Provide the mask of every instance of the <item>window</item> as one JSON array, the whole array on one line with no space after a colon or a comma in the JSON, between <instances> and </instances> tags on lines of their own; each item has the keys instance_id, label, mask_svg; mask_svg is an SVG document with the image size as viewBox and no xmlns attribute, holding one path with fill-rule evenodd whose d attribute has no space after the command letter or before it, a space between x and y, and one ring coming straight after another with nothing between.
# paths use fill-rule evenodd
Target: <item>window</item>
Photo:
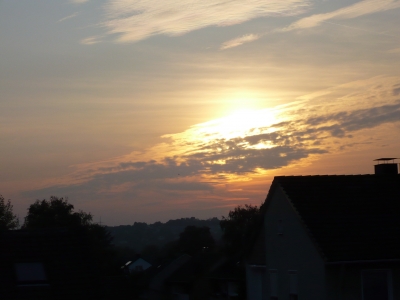
<instances>
[{"instance_id":1,"label":"window","mask_svg":"<svg viewBox=\"0 0 400 300\"><path fill-rule=\"evenodd\" d=\"M391 274L389 270L366 270L362 272L362 300L392 300L392 281Z\"/></svg>"},{"instance_id":2,"label":"window","mask_svg":"<svg viewBox=\"0 0 400 300\"><path fill-rule=\"evenodd\" d=\"M278 220L277 229L277 234L279 235L283 235L283 220L281 219Z\"/></svg>"},{"instance_id":3,"label":"window","mask_svg":"<svg viewBox=\"0 0 400 300\"><path fill-rule=\"evenodd\" d=\"M28 263L15 263L15 269L17 282L19 286L47 286L47 279L44 268L42 263L36 262L32 262Z\"/></svg>"},{"instance_id":4,"label":"window","mask_svg":"<svg viewBox=\"0 0 400 300\"><path fill-rule=\"evenodd\" d=\"M278 273L276 269L270 269L269 271L270 289L270 299L278 299Z\"/></svg>"},{"instance_id":5,"label":"window","mask_svg":"<svg viewBox=\"0 0 400 300\"><path fill-rule=\"evenodd\" d=\"M289 275L289 299L292 300L297 300L298 298L298 286L297 271L295 270L290 270L288 271Z\"/></svg>"}]
</instances>

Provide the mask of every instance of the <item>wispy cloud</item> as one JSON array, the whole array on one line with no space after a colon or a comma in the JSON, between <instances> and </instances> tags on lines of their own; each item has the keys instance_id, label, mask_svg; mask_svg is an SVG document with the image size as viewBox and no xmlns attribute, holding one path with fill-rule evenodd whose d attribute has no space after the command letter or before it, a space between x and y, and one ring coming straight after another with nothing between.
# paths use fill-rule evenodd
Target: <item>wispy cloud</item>
<instances>
[{"instance_id":1,"label":"wispy cloud","mask_svg":"<svg viewBox=\"0 0 400 300\"><path fill-rule=\"evenodd\" d=\"M75 17L80 13L78 12L76 12L72 14L63 18L60 19L56 22L61 22L65 21L69 19L71 19Z\"/></svg>"},{"instance_id":2,"label":"wispy cloud","mask_svg":"<svg viewBox=\"0 0 400 300\"><path fill-rule=\"evenodd\" d=\"M225 42L221 45L220 50L223 50L239 46L245 43L248 43L259 39L260 37L260 35L254 34L248 34Z\"/></svg>"},{"instance_id":3,"label":"wispy cloud","mask_svg":"<svg viewBox=\"0 0 400 300\"><path fill-rule=\"evenodd\" d=\"M92 45L100 42L102 37L100 36L91 36L93 37L89 37L81 40L80 43L84 45Z\"/></svg>"},{"instance_id":4,"label":"wispy cloud","mask_svg":"<svg viewBox=\"0 0 400 300\"><path fill-rule=\"evenodd\" d=\"M72 3L77 4L82 4L87 2L90 0L71 0Z\"/></svg>"},{"instance_id":5,"label":"wispy cloud","mask_svg":"<svg viewBox=\"0 0 400 300\"><path fill-rule=\"evenodd\" d=\"M393 54L400 54L400 48L394 48L396 49L392 49L386 52Z\"/></svg>"},{"instance_id":6,"label":"wispy cloud","mask_svg":"<svg viewBox=\"0 0 400 300\"><path fill-rule=\"evenodd\" d=\"M364 0L343 8L337 10L329 13L320 14L316 14L308 17L303 18L298 21L293 23L287 27L282 30L287 31L298 29L309 28L315 27L331 19L349 19L359 17L365 15L376 13L393 9L400 7L400 1L396 0Z\"/></svg>"},{"instance_id":7,"label":"wispy cloud","mask_svg":"<svg viewBox=\"0 0 400 300\"><path fill-rule=\"evenodd\" d=\"M201 1L203 0L173 0L169 1L149 0L143 0L139 1L131 0L110 0L104 7L107 15L107 19L103 24L108 30L108 34L119 34L117 42L135 42L156 35L162 34L172 36L177 36L195 30L210 26L228 26L241 23L258 17L275 16L288 16L297 15L305 11L310 5L310 0L288 0L284 1L278 0L249 0L245 1L229 0Z\"/></svg>"}]
</instances>

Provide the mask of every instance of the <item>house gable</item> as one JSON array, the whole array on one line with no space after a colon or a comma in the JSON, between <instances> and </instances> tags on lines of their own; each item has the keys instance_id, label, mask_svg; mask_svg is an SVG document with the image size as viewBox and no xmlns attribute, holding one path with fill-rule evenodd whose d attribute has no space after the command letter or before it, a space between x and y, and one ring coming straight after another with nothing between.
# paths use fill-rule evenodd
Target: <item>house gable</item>
<instances>
[{"instance_id":1,"label":"house gable","mask_svg":"<svg viewBox=\"0 0 400 300\"><path fill-rule=\"evenodd\" d=\"M151 267L151 264L144 260L145 259L139 258L133 262L128 266L129 272L138 272L143 271Z\"/></svg>"},{"instance_id":2,"label":"house gable","mask_svg":"<svg viewBox=\"0 0 400 300\"><path fill-rule=\"evenodd\" d=\"M396 174L386 175L339 175L307 176L279 176L275 178L262 209L264 215L265 265L265 282L250 299L297 299L297 295L301 299L368 299L362 296L371 292L369 282L379 283L380 294L377 299L398 299L400 294L400 252L397 239L400 235L400 175ZM251 257L249 257L247 282L253 286L260 278L255 269L256 265L251 269ZM261 249L255 242L252 253L257 254Z\"/></svg>"},{"instance_id":3,"label":"house gable","mask_svg":"<svg viewBox=\"0 0 400 300\"><path fill-rule=\"evenodd\" d=\"M264 218L265 241L266 257L266 266L267 278L270 283L268 290L269 295L277 294L278 298L288 298L291 289L296 291L302 298L313 299L325 299L324 260L298 214L291 204L290 200L278 183L274 183L275 186L271 190L267 200ZM294 274L296 277L294 284Z\"/></svg>"}]
</instances>

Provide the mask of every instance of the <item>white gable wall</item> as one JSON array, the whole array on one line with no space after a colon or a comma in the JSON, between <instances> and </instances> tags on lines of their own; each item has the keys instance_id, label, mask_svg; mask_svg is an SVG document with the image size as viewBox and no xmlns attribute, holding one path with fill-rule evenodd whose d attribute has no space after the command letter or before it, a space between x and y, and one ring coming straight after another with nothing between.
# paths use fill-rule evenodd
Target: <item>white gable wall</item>
<instances>
[{"instance_id":1,"label":"white gable wall","mask_svg":"<svg viewBox=\"0 0 400 300\"><path fill-rule=\"evenodd\" d=\"M137 267L141 267L141 271L143 271L151 267L151 264L144 260L145 259L139 258L137 260L132 263L128 266L129 272L133 272L138 271L137 268Z\"/></svg>"},{"instance_id":2,"label":"white gable wall","mask_svg":"<svg viewBox=\"0 0 400 300\"><path fill-rule=\"evenodd\" d=\"M266 235L266 268L267 278L266 283L268 296L275 292L270 290L275 288L278 295L278 299L289 299L289 291L294 288L297 289L299 299L316 300L321 300L326 299L324 262L305 229L293 207L280 187L277 186L268 205L264 223ZM290 284L290 276L289 271L297 271L297 284L293 282L293 274L292 277L292 284ZM276 272L276 275L270 275L270 272Z\"/></svg>"}]
</instances>

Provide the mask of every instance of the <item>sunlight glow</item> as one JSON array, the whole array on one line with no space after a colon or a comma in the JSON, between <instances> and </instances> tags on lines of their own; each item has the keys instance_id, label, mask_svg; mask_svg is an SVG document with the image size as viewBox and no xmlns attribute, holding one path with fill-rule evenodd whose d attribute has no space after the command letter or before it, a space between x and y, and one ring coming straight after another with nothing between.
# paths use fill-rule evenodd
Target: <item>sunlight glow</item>
<instances>
[{"instance_id":1,"label":"sunlight glow","mask_svg":"<svg viewBox=\"0 0 400 300\"><path fill-rule=\"evenodd\" d=\"M255 130L260 130L260 128L269 126L277 121L274 112L268 109L258 110L251 110L243 109L237 111L226 117L193 126L193 133L204 135L206 140L209 139L209 140L217 138L229 139L237 137L244 137L250 135Z\"/></svg>"},{"instance_id":2,"label":"sunlight glow","mask_svg":"<svg viewBox=\"0 0 400 300\"><path fill-rule=\"evenodd\" d=\"M235 111L231 114L225 117L192 126L187 130L178 134L164 135L163 138L174 141L171 143L164 143L163 146L166 150L161 152L167 152L174 156L182 156L197 153L208 153L212 150L218 153L226 150L215 144L218 141L224 140L226 141L249 137L256 135L272 133L277 129L272 126L282 121L280 109L262 109L258 110L240 109ZM247 142L236 143L235 145L247 149L267 149L275 147L270 141L263 141L252 145ZM212 162L218 164L223 164L226 162L221 160Z\"/></svg>"}]
</instances>

